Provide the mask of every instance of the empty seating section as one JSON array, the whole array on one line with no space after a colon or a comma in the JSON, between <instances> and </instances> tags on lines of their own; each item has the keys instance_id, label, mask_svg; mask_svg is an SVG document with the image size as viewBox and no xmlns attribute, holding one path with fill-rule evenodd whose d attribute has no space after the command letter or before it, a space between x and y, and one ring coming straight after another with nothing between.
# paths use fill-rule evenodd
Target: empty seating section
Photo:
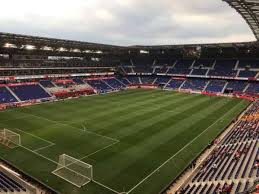
<instances>
[{"instance_id":1,"label":"empty seating section","mask_svg":"<svg viewBox=\"0 0 259 194\"><path fill-rule=\"evenodd\" d=\"M79 78L74 78L73 81L75 83L81 85L86 83L81 79Z\"/></svg>"},{"instance_id":2,"label":"empty seating section","mask_svg":"<svg viewBox=\"0 0 259 194\"><path fill-rule=\"evenodd\" d=\"M258 94L259 92L259 83L258 82L256 83L250 83L249 86L245 92L247 93Z\"/></svg>"},{"instance_id":3,"label":"empty seating section","mask_svg":"<svg viewBox=\"0 0 259 194\"><path fill-rule=\"evenodd\" d=\"M158 77L157 78L155 82L155 84L159 85L160 84L164 85L168 83L171 78L169 77L160 76Z\"/></svg>"},{"instance_id":4,"label":"empty seating section","mask_svg":"<svg viewBox=\"0 0 259 194\"><path fill-rule=\"evenodd\" d=\"M211 67L212 67L215 61L214 59L199 59L197 60L196 60L193 67L194 67L198 68L197 67L201 68L208 67L206 68Z\"/></svg>"},{"instance_id":5,"label":"empty seating section","mask_svg":"<svg viewBox=\"0 0 259 194\"><path fill-rule=\"evenodd\" d=\"M143 76L145 77L141 77L141 80L142 84L153 84L154 80L155 82L155 77L151 76Z\"/></svg>"},{"instance_id":6,"label":"empty seating section","mask_svg":"<svg viewBox=\"0 0 259 194\"><path fill-rule=\"evenodd\" d=\"M162 66L164 67L156 67L155 70L155 74L165 74L167 72L168 68L167 66Z\"/></svg>"},{"instance_id":7,"label":"empty seating section","mask_svg":"<svg viewBox=\"0 0 259 194\"><path fill-rule=\"evenodd\" d=\"M186 82L184 84L181 89L185 89L194 90L202 91L205 87L207 83L207 80L199 79L188 79L190 80L186 80Z\"/></svg>"},{"instance_id":8,"label":"empty seating section","mask_svg":"<svg viewBox=\"0 0 259 194\"><path fill-rule=\"evenodd\" d=\"M210 82L206 88L206 91L209 92L222 92L223 89L226 83L226 81L220 80L214 80L210 81Z\"/></svg>"},{"instance_id":9,"label":"empty seating section","mask_svg":"<svg viewBox=\"0 0 259 194\"><path fill-rule=\"evenodd\" d=\"M17 102L17 100L5 86L1 87L0 88L0 103L12 103Z\"/></svg>"},{"instance_id":10,"label":"empty seating section","mask_svg":"<svg viewBox=\"0 0 259 194\"><path fill-rule=\"evenodd\" d=\"M121 82L127 86L127 85L131 84L128 80L127 78L121 77L123 78L118 78Z\"/></svg>"},{"instance_id":11,"label":"empty seating section","mask_svg":"<svg viewBox=\"0 0 259 194\"><path fill-rule=\"evenodd\" d=\"M135 66L133 69L135 73L153 73L153 68L150 66Z\"/></svg>"},{"instance_id":12,"label":"empty seating section","mask_svg":"<svg viewBox=\"0 0 259 194\"><path fill-rule=\"evenodd\" d=\"M52 97L38 84L34 84L30 85L25 85L9 86L9 87L21 101L25 101L37 99L42 99Z\"/></svg>"},{"instance_id":13,"label":"empty seating section","mask_svg":"<svg viewBox=\"0 0 259 194\"><path fill-rule=\"evenodd\" d=\"M103 79L104 82L108 85L114 89L118 89L123 88L126 86L117 80L118 79L113 78L111 79Z\"/></svg>"},{"instance_id":14,"label":"empty seating section","mask_svg":"<svg viewBox=\"0 0 259 194\"><path fill-rule=\"evenodd\" d=\"M257 73L258 72L254 71L243 70L241 71L240 72L238 76L239 77L248 78L252 78L256 77Z\"/></svg>"},{"instance_id":15,"label":"empty seating section","mask_svg":"<svg viewBox=\"0 0 259 194\"><path fill-rule=\"evenodd\" d=\"M53 83L49 80L42 80L38 82L42 85L42 86L46 88L50 88L55 87Z\"/></svg>"},{"instance_id":16,"label":"empty seating section","mask_svg":"<svg viewBox=\"0 0 259 194\"><path fill-rule=\"evenodd\" d=\"M0 193L13 193L26 192L26 188L25 188L16 181L12 179L4 173L0 171Z\"/></svg>"},{"instance_id":17,"label":"empty seating section","mask_svg":"<svg viewBox=\"0 0 259 194\"><path fill-rule=\"evenodd\" d=\"M139 73L151 73L153 72L153 68L154 60L152 59L140 57L138 58L137 58L133 60L132 61L134 65L134 72Z\"/></svg>"},{"instance_id":18,"label":"empty seating section","mask_svg":"<svg viewBox=\"0 0 259 194\"><path fill-rule=\"evenodd\" d=\"M233 89L234 92L243 92L247 85L248 84L244 81L229 81L227 87L225 88L229 89Z\"/></svg>"},{"instance_id":19,"label":"empty seating section","mask_svg":"<svg viewBox=\"0 0 259 194\"><path fill-rule=\"evenodd\" d=\"M179 89L181 85L182 85L185 80L178 80L172 79L166 87L167 88L175 89Z\"/></svg>"},{"instance_id":20,"label":"empty seating section","mask_svg":"<svg viewBox=\"0 0 259 194\"><path fill-rule=\"evenodd\" d=\"M132 67L126 66L128 67L122 67L126 73L133 73L133 67Z\"/></svg>"},{"instance_id":21,"label":"empty seating section","mask_svg":"<svg viewBox=\"0 0 259 194\"><path fill-rule=\"evenodd\" d=\"M212 76L229 77L235 77L237 73L238 72L234 70L235 66L236 66L237 60L218 60L217 59L216 64L213 70L210 70L209 75Z\"/></svg>"},{"instance_id":22,"label":"empty seating section","mask_svg":"<svg viewBox=\"0 0 259 194\"><path fill-rule=\"evenodd\" d=\"M255 69L253 68L258 69L259 69L259 60L239 60L239 63L238 68L250 68Z\"/></svg>"},{"instance_id":23,"label":"empty seating section","mask_svg":"<svg viewBox=\"0 0 259 194\"><path fill-rule=\"evenodd\" d=\"M3 86L1 87L0 88L0 104L9 103L17 102L16 98L12 95L10 91L4 86Z\"/></svg>"},{"instance_id":24,"label":"empty seating section","mask_svg":"<svg viewBox=\"0 0 259 194\"><path fill-rule=\"evenodd\" d=\"M205 76L208 70L209 69L193 69L192 73L190 74L193 75L204 75Z\"/></svg>"},{"instance_id":25,"label":"empty seating section","mask_svg":"<svg viewBox=\"0 0 259 194\"><path fill-rule=\"evenodd\" d=\"M138 76L128 76L127 78L130 82L132 84L140 84L140 80Z\"/></svg>"},{"instance_id":26,"label":"empty seating section","mask_svg":"<svg viewBox=\"0 0 259 194\"><path fill-rule=\"evenodd\" d=\"M221 141L217 144L215 148L205 160L200 165L192 176L190 181L178 193L191 193L193 194L198 193L203 194L226 193L233 193L244 192L254 185L255 181L259 178L259 110L259 102L254 102L254 103Z\"/></svg>"},{"instance_id":27,"label":"empty seating section","mask_svg":"<svg viewBox=\"0 0 259 194\"><path fill-rule=\"evenodd\" d=\"M87 83L91 86L96 90L100 92L104 92L112 90L112 88L106 84L106 83L101 80L87 80Z\"/></svg>"},{"instance_id":28,"label":"empty seating section","mask_svg":"<svg viewBox=\"0 0 259 194\"><path fill-rule=\"evenodd\" d=\"M192 64L195 61L191 60L178 60L173 68L171 68L168 72L168 74L179 74L188 75L190 73L191 69L192 68L190 68Z\"/></svg>"}]
</instances>

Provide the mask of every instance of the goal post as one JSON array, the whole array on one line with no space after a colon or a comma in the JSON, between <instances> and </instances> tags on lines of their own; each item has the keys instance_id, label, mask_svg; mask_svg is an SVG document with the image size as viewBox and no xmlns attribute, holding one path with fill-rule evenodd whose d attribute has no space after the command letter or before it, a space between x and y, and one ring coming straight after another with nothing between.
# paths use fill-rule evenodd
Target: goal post
<instances>
[{"instance_id":1,"label":"goal post","mask_svg":"<svg viewBox=\"0 0 259 194\"><path fill-rule=\"evenodd\" d=\"M61 178L65 180L78 187L81 187L85 185L90 182L93 178L93 170L92 165L86 163L82 161L68 155L64 154L63 154L59 156L59 159L57 167L52 173Z\"/></svg>"},{"instance_id":2,"label":"goal post","mask_svg":"<svg viewBox=\"0 0 259 194\"><path fill-rule=\"evenodd\" d=\"M19 147L21 144L21 138L20 134L19 134L7 129L0 129L0 143L10 148L12 148Z\"/></svg>"}]
</instances>

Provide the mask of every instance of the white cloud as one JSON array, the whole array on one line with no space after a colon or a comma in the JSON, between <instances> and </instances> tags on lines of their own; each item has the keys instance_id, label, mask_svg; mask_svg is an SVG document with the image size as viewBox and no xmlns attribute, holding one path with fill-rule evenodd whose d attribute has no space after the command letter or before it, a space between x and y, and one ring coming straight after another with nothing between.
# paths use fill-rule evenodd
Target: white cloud
<instances>
[{"instance_id":1,"label":"white cloud","mask_svg":"<svg viewBox=\"0 0 259 194\"><path fill-rule=\"evenodd\" d=\"M254 40L254 36L248 26L238 13L220 0L211 1L197 0L163 0L150 2L150 0L57 0L10 0L1 2L0 11L0 21L1 31L13 33L18 33L34 35L73 39L86 41L107 43L124 45L141 44L164 44L208 42L249 41Z\"/></svg>"}]
</instances>

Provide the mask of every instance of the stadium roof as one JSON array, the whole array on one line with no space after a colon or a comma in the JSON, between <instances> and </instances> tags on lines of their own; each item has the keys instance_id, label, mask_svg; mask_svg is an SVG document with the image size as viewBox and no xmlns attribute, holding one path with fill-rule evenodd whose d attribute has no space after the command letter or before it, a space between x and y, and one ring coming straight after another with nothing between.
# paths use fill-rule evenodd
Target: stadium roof
<instances>
[{"instance_id":1,"label":"stadium roof","mask_svg":"<svg viewBox=\"0 0 259 194\"><path fill-rule=\"evenodd\" d=\"M232 7L244 18L252 30L257 40L259 40L259 0L222 0L226 2Z\"/></svg>"},{"instance_id":2,"label":"stadium roof","mask_svg":"<svg viewBox=\"0 0 259 194\"><path fill-rule=\"evenodd\" d=\"M46 46L54 48L64 47L65 48L69 48L74 49L72 48L81 49L109 49L107 50L117 48L115 49L123 48L120 46L110 45L104 44L92 43L79 41L50 38L33 36L24 35L7 33L0 33L0 46L5 44L8 43L17 45L25 45L27 44L32 45L38 47Z\"/></svg>"}]
</instances>

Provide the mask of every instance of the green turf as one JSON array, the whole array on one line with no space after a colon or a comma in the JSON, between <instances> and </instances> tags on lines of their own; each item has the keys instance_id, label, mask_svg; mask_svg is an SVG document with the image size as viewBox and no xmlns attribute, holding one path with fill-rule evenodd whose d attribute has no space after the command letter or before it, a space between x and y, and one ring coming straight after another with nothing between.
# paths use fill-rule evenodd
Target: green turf
<instances>
[{"instance_id":1,"label":"green turf","mask_svg":"<svg viewBox=\"0 0 259 194\"><path fill-rule=\"evenodd\" d=\"M92 182L79 189L51 173L56 167L55 161L58 162L58 155L67 154L93 165L94 179L100 183L119 192L128 191L133 194L157 194L175 178L230 122L237 115L250 103L246 101L220 97L211 97L200 95L194 95L158 90L140 90L136 89L122 92L44 104L0 112L0 128L4 127L12 130L21 135L23 147L10 150L0 145L0 156L18 168L59 192L66 194L104 194L115 193L102 186ZM30 151L34 150L38 155Z\"/></svg>"}]
</instances>

